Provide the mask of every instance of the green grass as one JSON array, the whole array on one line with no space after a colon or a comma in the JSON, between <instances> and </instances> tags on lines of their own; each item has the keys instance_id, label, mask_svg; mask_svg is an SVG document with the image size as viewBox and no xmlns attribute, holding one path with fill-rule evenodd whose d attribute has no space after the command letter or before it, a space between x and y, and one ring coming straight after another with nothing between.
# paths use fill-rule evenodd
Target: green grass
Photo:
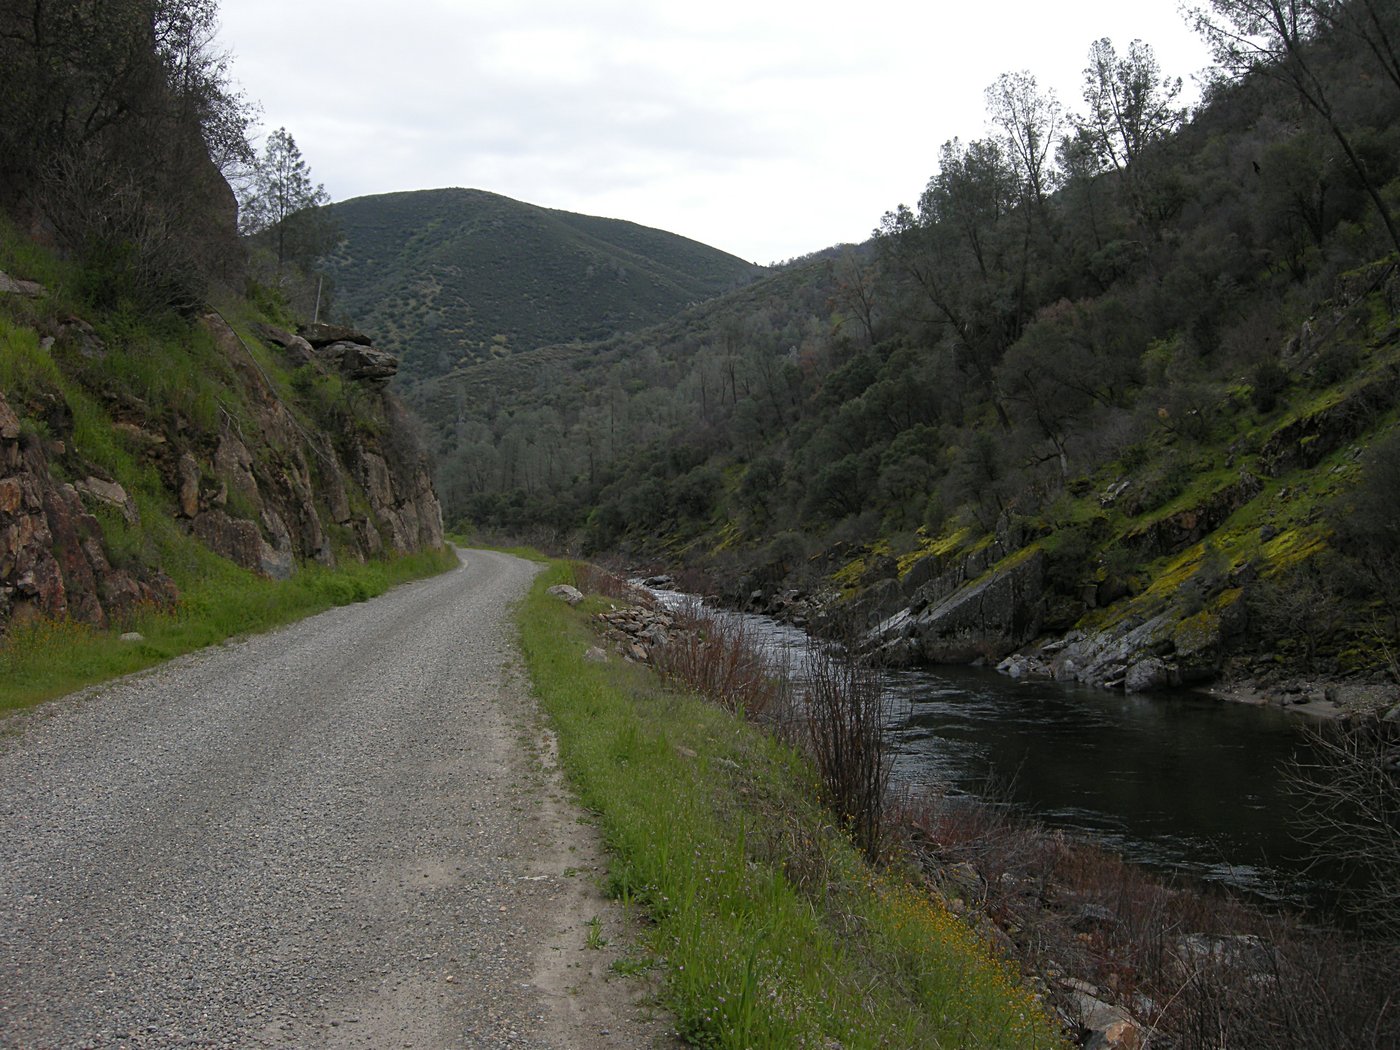
<instances>
[{"instance_id":1,"label":"green grass","mask_svg":"<svg viewBox=\"0 0 1400 1050\"><path fill-rule=\"evenodd\" d=\"M644 669L615 660L601 665L581 659L593 639L585 607L575 610L544 594L548 585L573 581L570 567L557 563L538 578L521 611L522 644L538 693L559 734L561 756L584 805L595 814L611 854L610 889L625 905L641 909L650 923L644 938L666 974L667 996L682 1035L699 1047L846 1047L1050 1047L1063 1045L1038 1004L969 929L899 873L872 871L815 802L817 785L810 765L766 733L693 697L666 690Z\"/></svg>"},{"instance_id":2,"label":"green grass","mask_svg":"<svg viewBox=\"0 0 1400 1050\"><path fill-rule=\"evenodd\" d=\"M144 610L108 631L69 622L41 621L11 626L0 648L0 713L27 707L73 690L146 668L173 657L247 633L270 629L335 606L372 598L399 583L444 571L458 563L449 550L424 552L382 562L355 564L334 571L310 564L287 581L273 581L240 569L190 542L188 570L199 573L183 591L179 606L174 611ZM119 634L131 630L144 636L140 642L122 642Z\"/></svg>"}]
</instances>

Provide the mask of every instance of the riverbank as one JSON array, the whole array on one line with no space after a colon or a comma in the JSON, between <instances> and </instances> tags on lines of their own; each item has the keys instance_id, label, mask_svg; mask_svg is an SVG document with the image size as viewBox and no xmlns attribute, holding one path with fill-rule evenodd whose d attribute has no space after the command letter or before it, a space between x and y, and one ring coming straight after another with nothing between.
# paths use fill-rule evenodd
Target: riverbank
<instances>
[{"instance_id":1,"label":"riverbank","mask_svg":"<svg viewBox=\"0 0 1400 1050\"><path fill-rule=\"evenodd\" d=\"M1400 688L1393 683L1330 677L1297 675L1264 682L1252 678L1214 683L1200 691L1223 700L1255 706L1274 706L1289 712L1323 720L1345 719L1381 715L1400 719Z\"/></svg>"},{"instance_id":2,"label":"riverbank","mask_svg":"<svg viewBox=\"0 0 1400 1050\"><path fill-rule=\"evenodd\" d=\"M1310 673L1285 666L1264 675L1233 673L1224 665L1212 677L1193 685L1193 691L1232 703L1276 707L1290 714L1321 720L1352 719L1388 715L1400 721L1400 686L1392 679L1379 676L1345 676ZM739 611L767 616L803 630L844 640L865 630L869 611L859 602L844 602L839 592L793 588L748 590L692 572L659 576L665 587L680 586L700 592L716 594L722 603ZM1052 668L1054 652L1031 644L999 662L976 658L965 665L992 668L1015 679L1028 676L1057 680ZM915 661L911 666L935 668L948 665ZM1122 693L1122 684L1103 691ZM1088 681L1085 686L1104 688Z\"/></svg>"},{"instance_id":3,"label":"riverbank","mask_svg":"<svg viewBox=\"0 0 1400 1050\"><path fill-rule=\"evenodd\" d=\"M585 806L594 811L613 859L608 884L616 897L648 919L643 965L661 966L681 1034L697 1045L710 1046L976 1047L1057 1047L1065 1044L1043 1006L970 928L922 889L921 879L907 867L870 868L820 805L812 767L789 747L732 712L662 683L644 666L600 645L592 617L618 603L593 591L573 605L545 593L550 585L576 582L569 566L557 565L539 580L521 613L522 642L534 684L559 736L561 758Z\"/></svg>"},{"instance_id":4,"label":"riverbank","mask_svg":"<svg viewBox=\"0 0 1400 1050\"><path fill-rule=\"evenodd\" d=\"M1318 930L1316 919L1294 919L1276 909L1245 905L1231 895L1157 877L1081 839L1010 816L1008 806L980 804L957 792L906 790L893 801L887 828L889 852L918 869L926 892L979 930L981 936L1035 979L1045 1000L1054 1004L1077 1038L1098 1046L1214 1047L1225 1043L1263 1047L1380 1046L1398 1037L1385 1006L1389 977L1400 959L1365 922L1348 934ZM614 652L667 665L666 637L693 637L697 628L666 612L619 608L600 617ZM713 639L717 629L712 621L700 630Z\"/></svg>"}]
</instances>

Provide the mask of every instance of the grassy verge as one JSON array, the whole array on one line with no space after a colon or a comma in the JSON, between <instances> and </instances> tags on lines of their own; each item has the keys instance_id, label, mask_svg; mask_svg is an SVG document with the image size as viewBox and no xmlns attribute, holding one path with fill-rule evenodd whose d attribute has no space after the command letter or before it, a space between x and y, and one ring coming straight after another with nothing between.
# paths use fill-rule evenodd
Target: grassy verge
<instances>
[{"instance_id":1,"label":"grassy verge","mask_svg":"<svg viewBox=\"0 0 1400 1050\"><path fill-rule=\"evenodd\" d=\"M201 573L183 588L181 603L174 611L151 611L131 617L118 629L101 631L75 623L46 621L12 626L0 647L0 712L30 706L81 687L137 671L170 658L240 634L269 629L335 606L371 598L400 583L442 572L458 563L447 548L385 561L351 565L333 571L309 564L287 581L273 581L248 572L203 551ZM141 641L121 641L121 632L139 632Z\"/></svg>"},{"instance_id":2,"label":"grassy verge","mask_svg":"<svg viewBox=\"0 0 1400 1050\"><path fill-rule=\"evenodd\" d=\"M537 690L559 734L562 758L585 806L594 812L612 855L610 890L649 919L648 944L665 966L669 998L683 1036L705 1047L863 1047L1049 1047L1062 1045L1053 1022L968 928L902 875L871 870L816 802L816 778L808 762L753 726L711 704L663 687L648 671L616 660L601 664L582 660L593 639L586 615L599 598L572 609L543 593L553 583L573 581L570 566L556 565L539 577L521 613L522 643Z\"/></svg>"}]
</instances>

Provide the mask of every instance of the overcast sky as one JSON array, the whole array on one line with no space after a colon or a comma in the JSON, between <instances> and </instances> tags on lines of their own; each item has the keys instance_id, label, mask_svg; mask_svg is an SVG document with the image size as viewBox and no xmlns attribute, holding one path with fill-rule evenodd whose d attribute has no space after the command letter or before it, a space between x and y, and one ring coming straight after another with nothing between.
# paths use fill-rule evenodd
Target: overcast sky
<instances>
[{"instance_id":1,"label":"overcast sky","mask_svg":"<svg viewBox=\"0 0 1400 1050\"><path fill-rule=\"evenodd\" d=\"M1002 72L1027 70L1076 108L1090 42L1108 35L1122 53L1134 37L1152 44L1165 72L1190 79L1208 60L1172 0L923 0L919 2L880 0L714 0L686 3L620 0L221 0L221 44L233 52L235 78L263 110L263 131L285 126L333 200L401 190L457 186L483 189L544 206L629 220L680 234L764 264L869 236L885 210L917 199L945 139L984 134L984 90Z\"/></svg>"}]
</instances>

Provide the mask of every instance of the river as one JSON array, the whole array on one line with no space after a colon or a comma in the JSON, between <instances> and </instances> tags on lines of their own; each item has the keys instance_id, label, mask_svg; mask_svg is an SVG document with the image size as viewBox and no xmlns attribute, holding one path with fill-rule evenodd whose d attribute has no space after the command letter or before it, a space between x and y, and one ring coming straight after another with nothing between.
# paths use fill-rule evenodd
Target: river
<instances>
[{"instance_id":1,"label":"river","mask_svg":"<svg viewBox=\"0 0 1400 1050\"><path fill-rule=\"evenodd\" d=\"M1133 696L1040 680L1015 680L990 670L942 667L887 672L884 676L887 724L895 753L892 777L896 784L943 789L1006 803L1048 825L1080 833L1150 868L1219 884L1264 899L1327 907L1333 876L1317 869L1307 848L1298 839L1297 799L1287 790L1285 770L1306 745L1298 733L1300 716L1230 702L1188 691ZM805 632L767 617L723 612L798 677L809 639ZM653 592L670 605L686 599L670 592Z\"/></svg>"}]
</instances>

